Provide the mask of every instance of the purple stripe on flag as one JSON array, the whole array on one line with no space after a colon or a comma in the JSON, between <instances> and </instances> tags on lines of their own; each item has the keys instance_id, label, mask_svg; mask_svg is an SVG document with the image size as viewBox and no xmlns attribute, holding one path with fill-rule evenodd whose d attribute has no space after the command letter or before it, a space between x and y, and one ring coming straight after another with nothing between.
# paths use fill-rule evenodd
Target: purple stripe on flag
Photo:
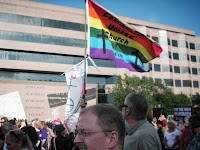
<instances>
[{"instance_id":1,"label":"purple stripe on flag","mask_svg":"<svg viewBox=\"0 0 200 150\"><path fill-rule=\"evenodd\" d=\"M142 66L138 65L137 66L136 68L135 65L132 63L127 63L122 59L115 58L115 55L113 51L108 49L106 49L106 54L103 53L103 48L96 48L90 47L90 57L92 58L107 59L112 60L116 62L116 66L122 68L126 68L131 71L138 72L149 72L145 70L144 70Z\"/></svg>"}]
</instances>

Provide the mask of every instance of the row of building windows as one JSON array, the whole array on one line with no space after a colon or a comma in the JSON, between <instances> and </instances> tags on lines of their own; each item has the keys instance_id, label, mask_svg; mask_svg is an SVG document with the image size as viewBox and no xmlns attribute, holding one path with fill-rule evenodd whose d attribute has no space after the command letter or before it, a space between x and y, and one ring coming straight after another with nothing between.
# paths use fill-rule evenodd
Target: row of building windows
<instances>
[{"instance_id":1,"label":"row of building windows","mask_svg":"<svg viewBox=\"0 0 200 150\"><path fill-rule=\"evenodd\" d=\"M42 18L34 17L19 15L4 13L0 13L0 22L14 23L19 24L29 25L36 26L47 27L63 29L71 30L80 31L84 32L85 30L85 25L83 24L70 22L64 21L55 20Z\"/></svg>"},{"instance_id":2,"label":"row of building windows","mask_svg":"<svg viewBox=\"0 0 200 150\"><path fill-rule=\"evenodd\" d=\"M0 59L11 60L27 61L38 62L56 63L63 64L74 64L74 65L79 63L80 62L85 58L83 57L74 56L64 55L54 54L40 53L34 52L18 51L10 50L0 49ZM93 59L96 65L100 67L108 67L117 68L116 65L115 61L109 60L97 59ZM92 64L89 60L87 65L92 66Z\"/></svg>"},{"instance_id":3,"label":"row of building windows","mask_svg":"<svg viewBox=\"0 0 200 150\"><path fill-rule=\"evenodd\" d=\"M57 74L39 73L23 72L5 71L0 71L0 79L3 80L15 80L32 81L36 81L55 82L66 82L65 76L60 74L61 75ZM117 77L115 76L92 76L88 75L87 78L87 84L113 84L117 81ZM166 86L174 86L175 83L175 87L190 87L199 88L199 82L197 81L186 80L182 80L182 84L181 85L181 80L165 79L163 81ZM162 80L157 78L156 77L155 82L162 82ZM192 83L193 81L193 85Z\"/></svg>"},{"instance_id":4,"label":"row of building windows","mask_svg":"<svg viewBox=\"0 0 200 150\"><path fill-rule=\"evenodd\" d=\"M28 16L11 14L5 13L0 13L0 22L4 22L20 24L36 26L47 27L63 29L70 30L85 32L85 24L76 23L72 22L63 21L48 19L44 18L32 17ZM188 43L187 41L183 41L171 40L169 38L165 39L160 38L160 43L163 44L163 43L166 44L171 45L174 47L188 47L193 50L195 49L200 50L200 43ZM159 38L155 36L152 36L152 39L159 43ZM42 35L44 39L45 38L50 38L46 35ZM46 44L50 44L55 42L51 42L50 43L46 43ZM63 45L61 44L55 44L58 45ZM57 38L59 37L55 37L53 38ZM40 41L40 37L38 40ZM58 39L61 40L63 39ZM26 41L25 39L24 41Z\"/></svg>"},{"instance_id":5,"label":"row of building windows","mask_svg":"<svg viewBox=\"0 0 200 150\"><path fill-rule=\"evenodd\" d=\"M198 81L184 80L180 81L182 80L165 79L163 81L160 79L156 78L155 81L156 82L160 82L161 83L162 82L167 86L183 87L190 87L199 88L199 82Z\"/></svg>"},{"instance_id":6,"label":"row of building windows","mask_svg":"<svg viewBox=\"0 0 200 150\"><path fill-rule=\"evenodd\" d=\"M34 52L18 51L1 49L0 52L0 59L11 60L27 61L38 62L56 63L63 64L77 64L83 60L84 59L83 57L64 55L54 54L40 53ZM189 74L198 75L198 68L192 68L184 66L180 67L181 66L173 66L172 68L172 65L162 65L162 71L165 72L183 73L183 74L187 73ZM111 60L93 59L97 66L102 67L106 67L117 68L115 62ZM159 64L154 64L154 71L162 72L161 71L161 65ZM147 65L145 65L145 68L151 70L152 70L152 64L150 63ZM92 66L92 64L89 60L87 65ZM199 69L199 74L200 72L200 67Z\"/></svg>"},{"instance_id":7,"label":"row of building windows","mask_svg":"<svg viewBox=\"0 0 200 150\"><path fill-rule=\"evenodd\" d=\"M187 41L183 41L171 40L168 38L160 38L160 42L159 39L159 38L155 36L152 36L152 39L157 42L161 44L167 45L167 44L172 46L175 47L189 48L189 49L193 50L197 49L195 50L200 50L200 43L195 43L197 44L193 43L189 43L189 45Z\"/></svg>"},{"instance_id":8,"label":"row of building windows","mask_svg":"<svg viewBox=\"0 0 200 150\"><path fill-rule=\"evenodd\" d=\"M40 43L45 44L60 45L64 46L79 47L84 48L85 46L85 40L79 39L68 38L62 37L53 36L37 34L33 34L20 32L6 31L4 31L0 30L0 39L7 40L21 41L26 42Z\"/></svg>"},{"instance_id":9,"label":"row of building windows","mask_svg":"<svg viewBox=\"0 0 200 150\"><path fill-rule=\"evenodd\" d=\"M177 73L181 74L179 73L186 74L190 74L192 73L194 75L198 75L198 68L192 68L184 66L173 66L172 68L172 65L162 65L162 72L172 72ZM154 69L154 71L161 72L161 65L159 64L154 64ZM149 69L152 70L153 70L152 68L152 64L150 62L149 65ZM200 67L199 69L199 76L200 74Z\"/></svg>"},{"instance_id":10,"label":"row of building windows","mask_svg":"<svg viewBox=\"0 0 200 150\"><path fill-rule=\"evenodd\" d=\"M32 81L36 81L53 82L66 82L66 79L64 75L59 74L41 73L25 72L7 71L0 71L0 80L15 80ZM87 75L87 84L114 84L116 82L117 78L114 76L95 76Z\"/></svg>"},{"instance_id":11,"label":"row of building windows","mask_svg":"<svg viewBox=\"0 0 200 150\"><path fill-rule=\"evenodd\" d=\"M179 53L181 54L177 53L172 53L168 51L163 51L159 57L164 58L168 58L176 60L185 60L193 62L197 62L197 57L199 59L198 63L199 61L200 63L200 56L190 55L189 55L186 53Z\"/></svg>"},{"instance_id":12,"label":"row of building windows","mask_svg":"<svg viewBox=\"0 0 200 150\"><path fill-rule=\"evenodd\" d=\"M84 48L85 46L85 41L80 39L67 38L61 37L51 36L38 34L34 34L19 32L5 31L1 31L0 29L0 39L6 40L10 40L28 42L41 43L45 44L60 45L66 46L79 47ZM173 57L174 60L188 60L189 62L189 55L185 53L181 53L179 57L179 54L174 52L172 56L171 53L172 52L164 51L163 50L160 57L165 58L172 58L173 55ZM191 62L197 62L197 60L196 56L192 55L190 57ZM199 63L200 61L200 55L199 57Z\"/></svg>"}]
</instances>

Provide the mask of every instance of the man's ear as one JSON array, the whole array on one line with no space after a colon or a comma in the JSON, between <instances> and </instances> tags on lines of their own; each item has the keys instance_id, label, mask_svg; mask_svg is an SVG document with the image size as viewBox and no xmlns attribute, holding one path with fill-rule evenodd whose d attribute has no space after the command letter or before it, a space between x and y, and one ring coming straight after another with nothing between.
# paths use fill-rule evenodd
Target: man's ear
<instances>
[{"instance_id":1,"label":"man's ear","mask_svg":"<svg viewBox=\"0 0 200 150\"><path fill-rule=\"evenodd\" d=\"M19 150L20 149L22 145L22 141L19 141L17 147L18 145Z\"/></svg>"},{"instance_id":2,"label":"man's ear","mask_svg":"<svg viewBox=\"0 0 200 150\"><path fill-rule=\"evenodd\" d=\"M109 135L110 140L108 144L108 148L110 149L114 149L112 148L116 147L117 143L118 145L119 136L117 132L116 131L112 131Z\"/></svg>"},{"instance_id":3,"label":"man's ear","mask_svg":"<svg viewBox=\"0 0 200 150\"><path fill-rule=\"evenodd\" d=\"M130 107L127 107L125 111L126 116L128 116L129 115L131 110L130 111Z\"/></svg>"}]
</instances>

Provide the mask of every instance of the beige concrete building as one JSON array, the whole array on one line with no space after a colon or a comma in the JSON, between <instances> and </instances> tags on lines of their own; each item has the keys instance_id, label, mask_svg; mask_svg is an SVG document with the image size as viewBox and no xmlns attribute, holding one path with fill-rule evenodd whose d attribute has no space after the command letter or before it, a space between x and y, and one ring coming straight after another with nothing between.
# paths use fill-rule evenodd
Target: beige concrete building
<instances>
[{"instance_id":1,"label":"beige concrete building","mask_svg":"<svg viewBox=\"0 0 200 150\"><path fill-rule=\"evenodd\" d=\"M63 117L65 108L66 93L68 92L65 77L60 74L69 69L76 64L83 60L85 45L85 25L84 10L80 9L41 3L25 0L0 0L0 97L18 91L27 118L32 119L36 117L44 119L51 118ZM182 92L190 96L200 92L199 82L200 84L200 37L196 37L194 31L130 18L121 17L140 32L151 37L160 43L164 50L160 56L145 66L152 70L148 73L141 73L131 72L123 68L117 68L114 62L109 60L101 60L93 59L101 71L100 73L89 62L87 85L88 90L94 89L98 94L90 97L88 102L89 106L99 102L105 102L104 86L111 85L116 81L115 75L122 75L125 73L129 75L136 75L140 77L144 75L152 78L157 82L162 82L173 89L176 94ZM3 115L3 111L0 109L0 115ZM12 112L12 109L3 110Z\"/></svg>"}]
</instances>

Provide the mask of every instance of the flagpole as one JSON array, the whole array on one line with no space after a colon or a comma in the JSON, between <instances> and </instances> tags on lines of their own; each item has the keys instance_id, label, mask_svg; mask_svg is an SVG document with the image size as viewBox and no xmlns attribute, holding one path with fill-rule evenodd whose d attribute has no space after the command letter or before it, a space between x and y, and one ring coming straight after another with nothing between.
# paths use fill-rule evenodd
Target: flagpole
<instances>
[{"instance_id":1,"label":"flagpole","mask_svg":"<svg viewBox=\"0 0 200 150\"><path fill-rule=\"evenodd\" d=\"M84 66L84 84L83 89L84 87L84 91L83 98L85 102L86 98L86 95L85 97L86 91L86 76L87 78L86 69L86 65L87 53L87 49L86 51L87 47L86 33L87 32L86 19L86 7L87 3L86 2L88 0L85 0L85 54L84 59L85 59Z\"/></svg>"}]
</instances>

